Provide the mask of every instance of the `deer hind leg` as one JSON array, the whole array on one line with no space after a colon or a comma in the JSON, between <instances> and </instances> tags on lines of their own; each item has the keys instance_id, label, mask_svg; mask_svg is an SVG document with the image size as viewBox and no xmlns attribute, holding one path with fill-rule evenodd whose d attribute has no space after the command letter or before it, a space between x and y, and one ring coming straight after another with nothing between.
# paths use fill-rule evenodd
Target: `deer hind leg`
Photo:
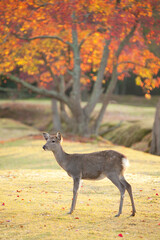
<instances>
[{"instance_id":1,"label":"deer hind leg","mask_svg":"<svg viewBox=\"0 0 160 240\"><path fill-rule=\"evenodd\" d=\"M132 206L132 212L131 216L135 216L136 211L134 201L132 192L132 188L130 184L126 181L124 177L122 176L120 179L120 181L125 187L130 197L131 202Z\"/></svg>"},{"instance_id":2,"label":"deer hind leg","mask_svg":"<svg viewBox=\"0 0 160 240\"><path fill-rule=\"evenodd\" d=\"M120 193L120 200L119 211L117 215L114 216L116 217L120 216L120 215L122 212L123 203L125 191L125 187L120 181L118 176L114 171L113 173L107 174L107 176L115 186L119 189Z\"/></svg>"},{"instance_id":3,"label":"deer hind leg","mask_svg":"<svg viewBox=\"0 0 160 240\"><path fill-rule=\"evenodd\" d=\"M73 181L74 181L73 184L73 196L71 208L69 212L69 214L72 214L73 210L74 211L76 204L78 193L78 191L80 183L80 178L74 178Z\"/></svg>"}]
</instances>

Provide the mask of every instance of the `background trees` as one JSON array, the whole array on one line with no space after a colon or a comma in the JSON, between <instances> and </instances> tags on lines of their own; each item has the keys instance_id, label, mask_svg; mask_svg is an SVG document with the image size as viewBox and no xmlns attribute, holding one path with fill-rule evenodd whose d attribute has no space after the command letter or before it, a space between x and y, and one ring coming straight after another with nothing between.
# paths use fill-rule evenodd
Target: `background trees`
<instances>
[{"instance_id":1,"label":"background trees","mask_svg":"<svg viewBox=\"0 0 160 240\"><path fill-rule=\"evenodd\" d=\"M60 120L62 119L70 126L71 130L81 135L94 133L97 134L98 130L111 95L117 83L117 79L122 80L131 72L137 75L136 83L144 88L146 96L149 98L150 90L160 85L160 78L155 78L158 72L160 65L159 57L153 53L149 43L154 42L156 47L160 42L158 26L159 21L159 8L158 1L154 0L148 0L144 3L136 0L128 1L119 1L75 0L69 1L65 0L49 1L41 0L17 1L8 0L0 2L0 20L2 24L0 28L1 40L1 46L0 53L1 57L0 70L1 74L6 78L20 84L36 93L50 97L53 103L54 117L57 116L54 120L58 129L60 128ZM91 81L94 81L93 89L89 99L86 104L82 104L82 90L90 85ZM103 98L99 114L93 119L92 113L97 103L102 97L103 92ZM103 85L105 81L109 82L108 87L104 92ZM57 109L57 101L61 103L59 111Z\"/></svg>"}]
</instances>

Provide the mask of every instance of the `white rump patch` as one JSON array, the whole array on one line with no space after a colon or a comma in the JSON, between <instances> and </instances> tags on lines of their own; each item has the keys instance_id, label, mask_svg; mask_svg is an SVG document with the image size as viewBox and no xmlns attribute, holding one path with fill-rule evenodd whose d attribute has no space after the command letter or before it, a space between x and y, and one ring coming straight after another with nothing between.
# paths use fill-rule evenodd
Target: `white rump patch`
<instances>
[{"instance_id":1,"label":"white rump patch","mask_svg":"<svg viewBox=\"0 0 160 240\"><path fill-rule=\"evenodd\" d=\"M126 158L122 158L122 164L124 168L125 168L129 167L130 163L129 165L129 160Z\"/></svg>"}]
</instances>

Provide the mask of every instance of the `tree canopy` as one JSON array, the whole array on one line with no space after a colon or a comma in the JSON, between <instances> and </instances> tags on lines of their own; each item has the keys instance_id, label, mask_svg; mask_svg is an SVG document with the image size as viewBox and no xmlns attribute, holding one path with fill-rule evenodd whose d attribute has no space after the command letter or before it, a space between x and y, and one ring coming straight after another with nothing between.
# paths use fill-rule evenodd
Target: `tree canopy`
<instances>
[{"instance_id":1,"label":"tree canopy","mask_svg":"<svg viewBox=\"0 0 160 240\"><path fill-rule=\"evenodd\" d=\"M160 40L160 17L159 19L160 8L158 0L148 0L144 1L130 0L123 0L119 1L111 0L26 0L21 1L17 0L2 0L0 3L0 54L1 58L0 67L0 74L38 93L55 99L59 101L63 104L62 110L64 118L70 120L65 110L65 105L68 106L76 123L80 125L78 132L86 132L91 116L96 104L99 100L103 91L102 86L105 81L109 81L109 85L104 95L102 107L92 127L92 132L97 132L105 110L108 104L110 96L114 89L118 79L123 80L131 72L137 75L136 84L144 88L146 96L149 98L151 89L160 86L160 78L156 77L160 68L160 59L157 53L159 48ZM95 82L90 99L85 106L81 107L81 90L85 87L90 86L91 81ZM66 93L67 89L71 89L70 97ZM32 82L37 83L37 87L32 85Z\"/></svg>"}]
</instances>

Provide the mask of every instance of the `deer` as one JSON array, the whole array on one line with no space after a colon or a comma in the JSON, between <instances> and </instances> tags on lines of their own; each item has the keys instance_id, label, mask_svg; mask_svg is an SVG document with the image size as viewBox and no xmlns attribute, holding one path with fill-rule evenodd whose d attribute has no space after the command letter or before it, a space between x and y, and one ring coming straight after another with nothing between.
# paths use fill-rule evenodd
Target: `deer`
<instances>
[{"instance_id":1,"label":"deer","mask_svg":"<svg viewBox=\"0 0 160 240\"><path fill-rule=\"evenodd\" d=\"M70 210L67 214L72 214L75 209L77 198L81 180L98 180L102 179L106 177L119 189L120 193L120 201L118 214L115 217L121 216L122 210L125 191L126 189L128 193L131 201L132 208L132 212L131 216L135 216L136 211L132 192L132 188L130 184L125 180L124 176L124 172L126 168L129 164L129 162L125 155L113 150L106 150L89 153L80 153L82 154L76 153L70 154L65 152L62 147L62 136L60 132L55 133L57 134L51 135L48 133L43 133L44 139L46 140L46 144L43 146L43 150L52 151L58 164L66 171L69 176L73 178L73 197L71 206Z\"/></svg>"}]
</instances>

